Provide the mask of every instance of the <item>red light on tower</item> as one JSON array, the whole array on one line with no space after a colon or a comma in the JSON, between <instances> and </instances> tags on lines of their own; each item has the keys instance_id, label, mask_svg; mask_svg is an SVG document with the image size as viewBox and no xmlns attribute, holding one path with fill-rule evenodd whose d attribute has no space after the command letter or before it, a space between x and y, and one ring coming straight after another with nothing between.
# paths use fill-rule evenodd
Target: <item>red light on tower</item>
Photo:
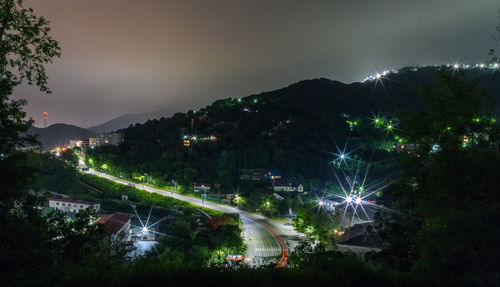
<instances>
[{"instance_id":1,"label":"red light on tower","mask_svg":"<svg viewBox=\"0 0 500 287\"><path fill-rule=\"evenodd\" d=\"M48 116L48 112L43 112L44 125L45 129L46 127Z\"/></svg>"}]
</instances>

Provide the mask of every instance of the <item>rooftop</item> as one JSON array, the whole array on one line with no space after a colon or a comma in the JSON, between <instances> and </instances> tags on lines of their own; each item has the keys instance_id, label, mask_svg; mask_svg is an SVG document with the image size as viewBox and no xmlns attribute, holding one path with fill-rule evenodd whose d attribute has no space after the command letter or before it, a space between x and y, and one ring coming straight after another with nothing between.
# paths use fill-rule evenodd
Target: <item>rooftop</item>
<instances>
[{"instance_id":1,"label":"rooftop","mask_svg":"<svg viewBox=\"0 0 500 287\"><path fill-rule=\"evenodd\" d=\"M367 223L357 224L353 226L340 237L337 243L343 245L347 245L364 247L371 248L381 248L380 243L376 234L376 223Z\"/></svg>"},{"instance_id":2,"label":"rooftop","mask_svg":"<svg viewBox=\"0 0 500 287\"><path fill-rule=\"evenodd\" d=\"M115 234L119 232L123 227L130 219L130 217L126 215L116 214L111 214L100 218L97 222L97 224L102 224L104 227L105 231L109 234Z\"/></svg>"}]
</instances>

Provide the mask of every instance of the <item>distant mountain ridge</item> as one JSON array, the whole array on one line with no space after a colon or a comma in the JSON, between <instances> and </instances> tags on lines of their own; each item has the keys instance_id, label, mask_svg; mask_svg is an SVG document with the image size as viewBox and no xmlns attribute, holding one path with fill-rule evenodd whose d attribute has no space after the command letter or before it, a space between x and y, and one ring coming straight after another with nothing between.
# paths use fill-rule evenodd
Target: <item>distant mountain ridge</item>
<instances>
[{"instance_id":1,"label":"distant mountain ridge","mask_svg":"<svg viewBox=\"0 0 500 287\"><path fill-rule=\"evenodd\" d=\"M167 111L152 111L154 112L140 113L126 114L108 121L101 124L89 127L86 129L93 132L98 133L102 133L115 131L126 128L134 124L141 124L145 122L150 119L155 119L163 117L171 116L171 113Z\"/></svg>"},{"instance_id":2,"label":"distant mountain ridge","mask_svg":"<svg viewBox=\"0 0 500 287\"><path fill-rule=\"evenodd\" d=\"M131 171L153 174L158 178L182 181L183 186L196 182L209 182L232 186L238 182L240 169L265 167L279 170L289 178L300 178L320 182L332 176L328 165L333 157L329 152L337 152L336 145L349 145L348 149L355 149L357 159L383 166L389 151L397 139L396 134L383 127L377 127L371 122L374 115L381 117L383 121L393 120L396 131L400 112L411 112L424 107L420 93L423 86L437 82L437 70L454 69L447 67L428 67L418 68L410 67L387 73L369 81L347 84L323 78L300 81L280 89L238 98L220 99L201 109L175 114L169 118L154 119L123 129L124 141L120 146L91 151L96 163L105 163L118 169L124 173ZM477 69L465 70L465 79L476 82L479 88L485 91L492 101L486 103L491 107L496 106L498 113L500 105L500 71L496 69ZM458 71L453 71L451 77L459 77ZM381 170L379 175L385 177L386 171Z\"/></svg>"},{"instance_id":3,"label":"distant mountain ridge","mask_svg":"<svg viewBox=\"0 0 500 287\"><path fill-rule=\"evenodd\" d=\"M42 144L42 149L46 150L52 148L56 146L65 146L69 145L69 140L88 140L89 137L95 137L96 133L80 127L73 125L58 123L45 128L31 127L27 133L31 135L38 135L37 137L38 141Z\"/></svg>"},{"instance_id":4,"label":"distant mountain ridge","mask_svg":"<svg viewBox=\"0 0 500 287\"><path fill-rule=\"evenodd\" d=\"M340 100L339 104L344 105L351 102L344 97L357 98L364 102L357 102L358 107L363 106L366 108L377 106L384 110L386 104L396 108L415 107L420 104L420 99L418 95L420 87L423 83L433 83L436 79L436 72L438 68L433 66L419 67L406 67L401 69L396 73L391 72L387 77L383 76L381 80L374 85L375 81L361 82L354 82L349 84L324 78L305 80L294 83L286 87L272 91L255 94L243 98L251 98L264 95L273 96L279 95L283 93L289 96L294 94L309 93L313 91L318 92L329 93ZM146 113L126 114L96 126L92 126L87 129L96 133L109 132L127 128L131 125L138 124L143 124L147 121L172 116L176 111L155 111ZM481 87L488 91L497 91L500 87L500 83L494 79L499 77L499 72L493 72L476 68L478 69L470 69L465 71L469 79L474 79L478 80ZM350 109L347 106L346 112Z\"/></svg>"}]
</instances>

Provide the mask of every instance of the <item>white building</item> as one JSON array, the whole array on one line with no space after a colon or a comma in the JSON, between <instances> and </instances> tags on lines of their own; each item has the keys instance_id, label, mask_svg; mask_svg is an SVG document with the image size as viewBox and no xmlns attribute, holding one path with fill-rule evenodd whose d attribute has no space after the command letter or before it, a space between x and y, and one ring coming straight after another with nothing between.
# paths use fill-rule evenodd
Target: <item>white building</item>
<instances>
[{"instance_id":1,"label":"white building","mask_svg":"<svg viewBox=\"0 0 500 287\"><path fill-rule=\"evenodd\" d=\"M276 192L298 192L303 193L304 189L303 185L292 181L280 180L273 182L273 190Z\"/></svg>"},{"instance_id":2,"label":"white building","mask_svg":"<svg viewBox=\"0 0 500 287\"><path fill-rule=\"evenodd\" d=\"M75 213L88 208L93 208L96 212L99 211L100 207L100 203L98 202L91 202L80 200L75 200L64 198L49 198L49 207L66 212Z\"/></svg>"},{"instance_id":3,"label":"white building","mask_svg":"<svg viewBox=\"0 0 500 287\"><path fill-rule=\"evenodd\" d=\"M72 149L76 147L81 148L88 146L88 141L78 140L71 140L70 139L68 148Z\"/></svg>"}]
</instances>

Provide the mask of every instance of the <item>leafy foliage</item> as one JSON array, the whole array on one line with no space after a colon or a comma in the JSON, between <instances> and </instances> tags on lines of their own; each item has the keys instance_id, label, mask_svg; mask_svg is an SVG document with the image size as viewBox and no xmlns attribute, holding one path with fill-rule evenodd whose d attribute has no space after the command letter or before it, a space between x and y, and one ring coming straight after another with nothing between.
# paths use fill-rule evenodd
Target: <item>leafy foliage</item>
<instances>
[{"instance_id":1,"label":"leafy foliage","mask_svg":"<svg viewBox=\"0 0 500 287\"><path fill-rule=\"evenodd\" d=\"M496 246L500 236L500 232L490 224L500 220L499 174L496 169L500 162L499 143L500 129L498 122L491 120L494 115L486 104L484 94L475 84L468 82L460 75L441 74L439 85L422 89L422 95L427 108L406 116L402 121L402 126L408 139L418 145L417 156L408 156L401 159L402 178L400 182L395 184L384 192L383 205L398 211L380 214L385 228L380 236L385 240L385 249L379 256L403 271L410 271L416 276L431 282L437 280L444 284L455 285L466 285L475 284L493 286L498 279L497 259L500 255Z\"/></svg>"},{"instance_id":2,"label":"leafy foliage","mask_svg":"<svg viewBox=\"0 0 500 287\"><path fill-rule=\"evenodd\" d=\"M324 246L332 247L334 244L333 240L335 239L336 235L334 231L339 229L339 224L336 217L329 213L328 213L322 208L311 206L308 208L301 208L293 219L292 224L295 229L299 232L306 234L312 238L315 239Z\"/></svg>"}]
</instances>

